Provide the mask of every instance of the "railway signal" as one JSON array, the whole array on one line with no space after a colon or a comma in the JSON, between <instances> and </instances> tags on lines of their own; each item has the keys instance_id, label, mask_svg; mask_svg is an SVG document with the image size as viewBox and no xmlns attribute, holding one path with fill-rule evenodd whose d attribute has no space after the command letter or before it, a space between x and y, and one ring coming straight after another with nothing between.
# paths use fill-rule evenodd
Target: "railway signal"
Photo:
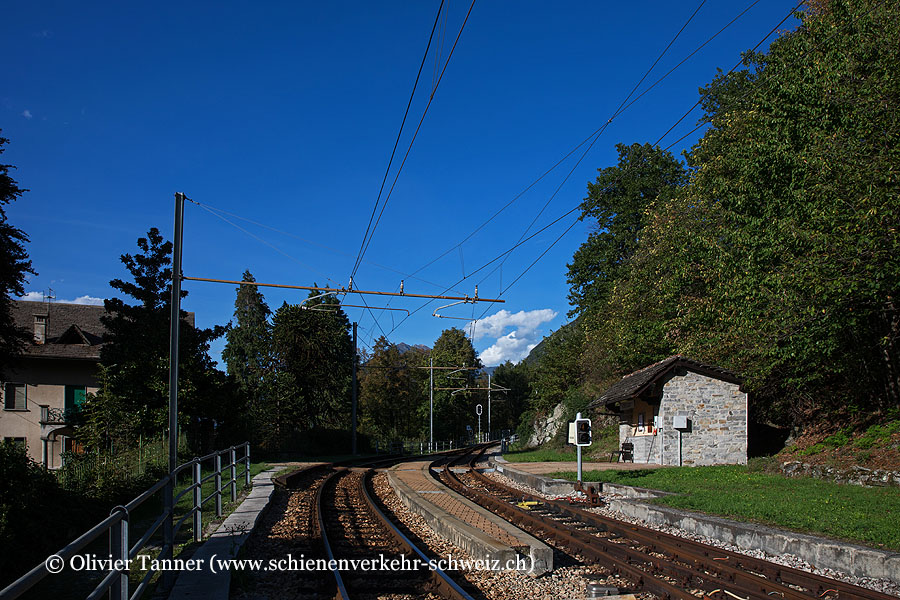
<instances>
[{"instance_id":1,"label":"railway signal","mask_svg":"<svg viewBox=\"0 0 900 600\"><path fill-rule=\"evenodd\" d=\"M591 419L580 418L575 420L575 445L580 447L591 446L592 440Z\"/></svg>"}]
</instances>

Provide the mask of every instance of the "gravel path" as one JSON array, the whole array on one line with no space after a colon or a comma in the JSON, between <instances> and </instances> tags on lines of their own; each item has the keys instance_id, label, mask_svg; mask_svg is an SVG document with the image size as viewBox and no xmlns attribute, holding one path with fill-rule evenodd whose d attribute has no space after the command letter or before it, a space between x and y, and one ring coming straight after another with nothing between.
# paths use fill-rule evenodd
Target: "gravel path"
<instances>
[{"instance_id":1,"label":"gravel path","mask_svg":"<svg viewBox=\"0 0 900 600\"><path fill-rule=\"evenodd\" d=\"M824 576L900 597L900 585L889 580L858 577L827 569L816 568L807 562L794 555L771 555L759 550L749 550L706 537L694 534L672 526L655 524L632 518L605 507L585 509L587 510L625 522L636 524L724 549ZM494 471L485 474L490 477L507 486L547 499L558 499L558 496L547 495L512 480L500 473ZM612 494L603 494L602 497L622 498Z\"/></svg>"}]
</instances>

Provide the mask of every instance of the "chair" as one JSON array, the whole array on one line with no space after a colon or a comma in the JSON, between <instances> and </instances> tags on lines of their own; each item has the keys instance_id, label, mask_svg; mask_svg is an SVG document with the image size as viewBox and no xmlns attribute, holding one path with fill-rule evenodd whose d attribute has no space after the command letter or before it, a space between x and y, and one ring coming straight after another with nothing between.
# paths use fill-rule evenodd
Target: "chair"
<instances>
[{"instance_id":1,"label":"chair","mask_svg":"<svg viewBox=\"0 0 900 600\"><path fill-rule=\"evenodd\" d=\"M616 456L616 463L621 459L622 462L634 462L633 455L634 457L634 444L630 442L623 442L620 450L615 450L611 452L609 461L613 463L613 456Z\"/></svg>"}]
</instances>

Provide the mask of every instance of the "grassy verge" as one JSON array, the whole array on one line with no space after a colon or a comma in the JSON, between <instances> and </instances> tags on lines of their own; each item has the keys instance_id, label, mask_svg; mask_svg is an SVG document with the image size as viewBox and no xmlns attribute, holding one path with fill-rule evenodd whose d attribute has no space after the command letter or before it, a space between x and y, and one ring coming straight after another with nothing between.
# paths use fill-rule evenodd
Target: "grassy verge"
<instances>
[{"instance_id":1,"label":"grassy verge","mask_svg":"<svg viewBox=\"0 0 900 600\"><path fill-rule=\"evenodd\" d=\"M900 488L867 488L851 485L843 485L812 478L788 478L778 475L753 471L744 466L729 465L725 466L669 468L653 470L619 471L588 471L583 474L586 481L602 481L675 492L680 495L658 499L653 502L674 507L698 511L860 542L885 549L900 550ZM558 472L550 476L574 480L575 474L571 472Z\"/></svg>"}]
</instances>

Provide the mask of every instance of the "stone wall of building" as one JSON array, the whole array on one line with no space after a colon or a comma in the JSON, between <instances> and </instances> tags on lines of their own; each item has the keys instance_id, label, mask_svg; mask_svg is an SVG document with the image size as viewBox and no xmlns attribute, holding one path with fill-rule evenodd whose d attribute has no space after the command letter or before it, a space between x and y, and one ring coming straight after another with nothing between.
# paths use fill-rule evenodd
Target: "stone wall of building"
<instances>
[{"instance_id":1,"label":"stone wall of building","mask_svg":"<svg viewBox=\"0 0 900 600\"><path fill-rule=\"evenodd\" d=\"M622 443L629 442L634 445L634 463L654 463L659 464L660 456L660 440L658 435L635 435L635 428L633 424L635 420L633 403L629 401L623 403L620 412L619 436L620 448ZM652 417L646 426L652 429Z\"/></svg>"},{"instance_id":2,"label":"stone wall of building","mask_svg":"<svg viewBox=\"0 0 900 600\"><path fill-rule=\"evenodd\" d=\"M741 391L737 385L688 371L669 375L663 386L659 418L659 433L661 452L660 464L693 466L722 464L747 464L747 433L748 429L747 394ZM673 422L675 416L686 416L689 420L689 429L679 431L675 429Z\"/></svg>"}]
</instances>

